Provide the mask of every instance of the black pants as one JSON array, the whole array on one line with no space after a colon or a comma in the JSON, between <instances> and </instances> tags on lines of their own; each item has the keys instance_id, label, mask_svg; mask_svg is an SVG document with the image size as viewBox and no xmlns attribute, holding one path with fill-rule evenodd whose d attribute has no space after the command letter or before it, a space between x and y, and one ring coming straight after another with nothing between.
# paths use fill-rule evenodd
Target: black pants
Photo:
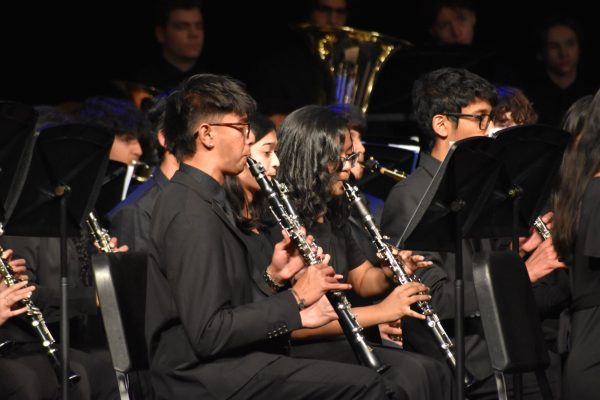
<instances>
[{"instance_id":1,"label":"black pants","mask_svg":"<svg viewBox=\"0 0 600 400\"><path fill-rule=\"evenodd\" d=\"M60 398L60 387L58 379L49 359L45 354L37 353L14 358L0 358L0 399L7 400L43 400ZM80 376L81 380L70 388L70 399L77 400L87 400L91 398L89 381L84 367L76 361L71 361L70 365L72 370Z\"/></svg>"},{"instance_id":2,"label":"black pants","mask_svg":"<svg viewBox=\"0 0 600 400\"><path fill-rule=\"evenodd\" d=\"M397 393L405 393L409 399L436 399L444 400L451 399L453 379L450 369L443 363L432 358L400 349L386 346L374 346L374 351L384 363L390 366L382 375L386 386L391 390ZM292 356L316 359L325 359L350 364L356 364L357 360L347 341L343 338L337 338L333 340L314 342L295 342L292 347Z\"/></svg>"},{"instance_id":3,"label":"black pants","mask_svg":"<svg viewBox=\"0 0 600 400\"><path fill-rule=\"evenodd\" d=\"M281 357L260 371L241 389L231 398L235 400L248 399L283 399L287 400L308 399L408 399L404 392L390 393L386 388L381 377L375 372L364 367L327 361L300 359L288 357Z\"/></svg>"}]
</instances>

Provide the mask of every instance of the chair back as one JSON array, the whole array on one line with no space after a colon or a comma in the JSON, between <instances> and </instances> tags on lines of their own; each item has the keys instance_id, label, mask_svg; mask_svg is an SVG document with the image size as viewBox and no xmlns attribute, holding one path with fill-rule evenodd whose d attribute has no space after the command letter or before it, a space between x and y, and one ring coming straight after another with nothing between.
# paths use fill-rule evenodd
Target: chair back
<instances>
[{"instance_id":1,"label":"chair back","mask_svg":"<svg viewBox=\"0 0 600 400\"><path fill-rule=\"evenodd\" d=\"M120 393L121 400L153 399L154 395L150 380L148 354L144 331L145 317L147 257L145 253L118 252L97 254L92 257L92 266L107 339Z\"/></svg>"},{"instance_id":2,"label":"chair back","mask_svg":"<svg viewBox=\"0 0 600 400\"><path fill-rule=\"evenodd\" d=\"M543 336L540 319L525 265L519 256L512 252L482 252L475 255L473 262L473 271L475 287L484 332L488 345L489 353L493 369L505 373L513 373L533 371L546 369L549 364L549 357Z\"/></svg>"}]
</instances>

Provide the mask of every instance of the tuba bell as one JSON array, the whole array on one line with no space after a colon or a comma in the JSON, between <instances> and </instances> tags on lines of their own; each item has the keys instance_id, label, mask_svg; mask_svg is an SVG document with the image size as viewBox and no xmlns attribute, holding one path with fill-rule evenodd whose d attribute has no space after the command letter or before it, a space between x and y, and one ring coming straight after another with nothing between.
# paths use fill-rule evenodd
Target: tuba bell
<instances>
[{"instance_id":1,"label":"tuba bell","mask_svg":"<svg viewBox=\"0 0 600 400\"><path fill-rule=\"evenodd\" d=\"M308 24L301 24L296 27L307 36L313 51L326 68L332 81L332 92L327 102L335 104L353 104L366 113L371 93L379 71L390 56L397 50L412 47L412 44L406 41L382 35L376 32L365 31L343 26L339 27L330 26L320 27Z\"/></svg>"}]
</instances>

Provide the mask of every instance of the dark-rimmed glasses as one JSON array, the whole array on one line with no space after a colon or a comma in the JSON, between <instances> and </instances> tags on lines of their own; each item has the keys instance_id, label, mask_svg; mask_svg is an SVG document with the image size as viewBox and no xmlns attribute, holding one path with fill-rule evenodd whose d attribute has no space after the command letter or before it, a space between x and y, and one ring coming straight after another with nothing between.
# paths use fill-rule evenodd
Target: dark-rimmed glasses
<instances>
[{"instance_id":1,"label":"dark-rimmed glasses","mask_svg":"<svg viewBox=\"0 0 600 400\"><path fill-rule=\"evenodd\" d=\"M336 160L337 165L336 166L336 170L338 171L342 171L345 163L349 162L352 168L355 166L360 154L361 153L353 152L352 153L346 156L339 156Z\"/></svg>"},{"instance_id":2,"label":"dark-rimmed glasses","mask_svg":"<svg viewBox=\"0 0 600 400\"><path fill-rule=\"evenodd\" d=\"M223 126L232 128L236 130L242 134L246 139L248 139L250 135L250 128L249 123L243 123L239 122L241 123L207 123L207 125L212 126Z\"/></svg>"},{"instance_id":3,"label":"dark-rimmed glasses","mask_svg":"<svg viewBox=\"0 0 600 400\"><path fill-rule=\"evenodd\" d=\"M445 113L442 115L449 116L459 118L463 117L470 118L474 118L479 120L479 129L482 130L486 130L488 127L491 121L491 115L489 114L474 114L454 113Z\"/></svg>"}]
</instances>

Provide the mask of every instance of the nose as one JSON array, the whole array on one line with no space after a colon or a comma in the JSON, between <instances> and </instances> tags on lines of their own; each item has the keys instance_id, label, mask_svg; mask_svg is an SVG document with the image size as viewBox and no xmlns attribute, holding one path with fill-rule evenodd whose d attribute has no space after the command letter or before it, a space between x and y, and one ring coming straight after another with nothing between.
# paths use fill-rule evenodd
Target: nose
<instances>
[{"instance_id":1,"label":"nose","mask_svg":"<svg viewBox=\"0 0 600 400\"><path fill-rule=\"evenodd\" d=\"M274 169L276 169L280 166L280 162L278 157L276 153L273 153L273 157L272 162L271 164Z\"/></svg>"},{"instance_id":2,"label":"nose","mask_svg":"<svg viewBox=\"0 0 600 400\"><path fill-rule=\"evenodd\" d=\"M142 156L143 152L140 142L138 140L134 140L130 145L130 152L134 158L136 160L140 160L138 159Z\"/></svg>"},{"instance_id":3,"label":"nose","mask_svg":"<svg viewBox=\"0 0 600 400\"><path fill-rule=\"evenodd\" d=\"M351 161L347 160L343 162L342 167L342 172L345 172L349 173L352 167Z\"/></svg>"}]
</instances>

